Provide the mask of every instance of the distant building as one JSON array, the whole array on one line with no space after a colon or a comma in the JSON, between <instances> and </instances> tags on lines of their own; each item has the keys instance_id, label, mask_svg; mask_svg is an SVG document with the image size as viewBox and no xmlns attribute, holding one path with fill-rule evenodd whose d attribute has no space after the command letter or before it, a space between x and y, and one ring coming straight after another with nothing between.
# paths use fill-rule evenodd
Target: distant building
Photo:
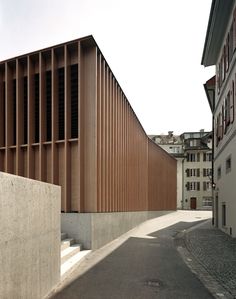
<instances>
[{"instance_id":1,"label":"distant building","mask_svg":"<svg viewBox=\"0 0 236 299\"><path fill-rule=\"evenodd\" d=\"M182 209L212 209L212 132L204 132L204 130L200 130L200 132L187 132L180 135L173 135L172 131L168 131L168 135L150 135L149 137L170 154L177 160L177 208Z\"/></svg>"},{"instance_id":2,"label":"distant building","mask_svg":"<svg viewBox=\"0 0 236 299\"><path fill-rule=\"evenodd\" d=\"M183 197L183 209L212 209L212 187L211 183L212 171L212 133L201 130L200 132L193 132L183 133L181 137L183 144L184 155L185 155L183 171L184 190Z\"/></svg>"},{"instance_id":3,"label":"distant building","mask_svg":"<svg viewBox=\"0 0 236 299\"><path fill-rule=\"evenodd\" d=\"M214 144L213 148L214 158L214 177L212 182L215 186L214 195L214 224L225 232L236 238L236 202L235 198L236 190L236 135L235 106L236 60L236 2L231 0L226 1L220 0L214 0L212 3L202 59L202 65L206 66L216 66L216 76L207 81L204 86L212 113Z\"/></svg>"}]
</instances>

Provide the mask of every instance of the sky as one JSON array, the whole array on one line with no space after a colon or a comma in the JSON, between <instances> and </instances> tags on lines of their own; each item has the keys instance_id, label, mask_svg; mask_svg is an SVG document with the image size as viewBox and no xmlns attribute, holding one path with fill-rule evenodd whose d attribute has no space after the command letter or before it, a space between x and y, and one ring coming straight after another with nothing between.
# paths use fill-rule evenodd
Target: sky
<instances>
[{"instance_id":1,"label":"sky","mask_svg":"<svg viewBox=\"0 0 236 299\"><path fill-rule=\"evenodd\" d=\"M92 34L147 134L166 134L170 131L174 131L174 135L189 131L211 130L211 113L203 86L205 82L213 76L215 71L214 67L203 68L201 61L211 4L211 0L102 0L0 0L0 61L6 59Z\"/></svg>"}]
</instances>

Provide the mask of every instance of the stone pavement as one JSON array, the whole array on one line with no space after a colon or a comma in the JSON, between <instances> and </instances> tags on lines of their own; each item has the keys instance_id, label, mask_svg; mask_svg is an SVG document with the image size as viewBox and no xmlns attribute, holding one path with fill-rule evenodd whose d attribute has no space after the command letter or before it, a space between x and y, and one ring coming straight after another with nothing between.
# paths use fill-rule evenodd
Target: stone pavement
<instances>
[{"instance_id":1,"label":"stone pavement","mask_svg":"<svg viewBox=\"0 0 236 299\"><path fill-rule=\"evenodd\" d=\"M227 235L220 230L212 227L211 220L207 220L182 234L178 235L176 239L179 251L187 264L197 275L204 284L211 292L215 298L236 298L236 240Z\"/></svg>"}]
</instances>

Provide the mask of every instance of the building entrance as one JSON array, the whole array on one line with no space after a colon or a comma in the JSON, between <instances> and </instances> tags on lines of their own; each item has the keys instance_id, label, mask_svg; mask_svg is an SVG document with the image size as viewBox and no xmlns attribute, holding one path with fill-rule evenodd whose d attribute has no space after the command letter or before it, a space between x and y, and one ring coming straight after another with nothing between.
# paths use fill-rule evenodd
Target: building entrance
<instances>
[{"instance_id":1,"label":"building entrance","mask_svg":"<svg viewBox=\"0 0 236 299\"><path fill-rule=\"evenodd\" d=\"M196 210L197 204L197 198L195 197L191 197L190 200L190 209Z\"/></svg>"}]
</instances>

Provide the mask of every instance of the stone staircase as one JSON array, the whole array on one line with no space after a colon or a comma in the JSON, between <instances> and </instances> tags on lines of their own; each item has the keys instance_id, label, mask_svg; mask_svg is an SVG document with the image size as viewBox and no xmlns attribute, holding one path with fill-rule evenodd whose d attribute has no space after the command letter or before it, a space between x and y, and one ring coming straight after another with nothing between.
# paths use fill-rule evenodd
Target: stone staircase
<instances>
[{"instance_id":1,"label":"stone staircase","mask_svg":"<svg viewBox=\"0 0 236 299\"><path fill-rule=\"evenodd\" d=\"M71 272L84 258L91 250L82 250L82 246L81 244L77 244L75 240L73 238L69 238L67 234L65 233L61 233L61 279L65 278L65 276Z\"/></svg>"}]
</instances>

